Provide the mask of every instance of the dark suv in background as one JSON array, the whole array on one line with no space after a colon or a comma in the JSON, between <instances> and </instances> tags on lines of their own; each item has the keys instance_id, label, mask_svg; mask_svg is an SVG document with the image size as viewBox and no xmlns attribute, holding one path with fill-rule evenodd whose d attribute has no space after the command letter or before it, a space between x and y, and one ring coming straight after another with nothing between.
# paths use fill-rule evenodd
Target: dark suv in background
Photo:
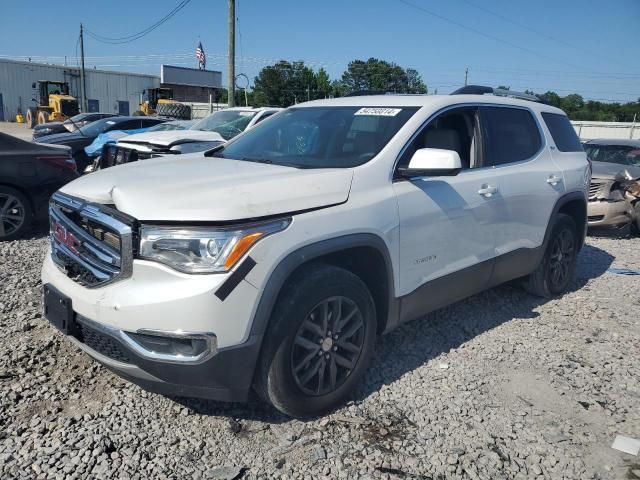
<instances>
[{"instance_id":1,"label":"dark suv in background","mask_svg":"<svg viewBox=\"0 0 640 480\"><path fill-rule=\"evenodd\" d=\"M71 133L84 126L95 121L105 118L117 116L117 114L111 113L99 113L81 113L70 118L62 122L51 122L34 126L32 138L35 140L43 136L61 133Z\"/></svg>"}]
</instances>

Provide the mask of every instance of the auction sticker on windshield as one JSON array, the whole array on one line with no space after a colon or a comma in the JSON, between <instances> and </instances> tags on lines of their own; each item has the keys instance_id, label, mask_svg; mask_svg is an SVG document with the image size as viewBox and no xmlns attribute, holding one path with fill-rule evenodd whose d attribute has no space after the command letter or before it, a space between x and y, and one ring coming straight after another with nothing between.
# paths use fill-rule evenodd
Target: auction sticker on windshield
<instances>
[{"instance_id":1,"label":"auction sticker on windshield","mask_svg":"<svg viewBox=\"0 0 640 480\"><path fill-rule=\"evenodd\" d=\"M359 115L382 116L396 116L402 110L398 108L390 108L368 107L359 109L354 115Z\"/></svg>"}]
</instances>

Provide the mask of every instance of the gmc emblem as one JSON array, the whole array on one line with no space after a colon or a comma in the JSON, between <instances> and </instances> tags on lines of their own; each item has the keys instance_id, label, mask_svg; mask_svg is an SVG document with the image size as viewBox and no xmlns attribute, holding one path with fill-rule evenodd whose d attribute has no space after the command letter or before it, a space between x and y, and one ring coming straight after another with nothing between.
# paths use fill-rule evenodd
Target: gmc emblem
<instances>
[{"instance_id":1,"label":"gmc emblem","mask_svg":"<svg viewBox=\"0 0 640 480\"><path fill-rule=\"evenodd\" d=\"M80 244L80 243L77 239L73 233L67 231L65 227L58 222L54 220L52 223L52 232L53 236L57 242L61 244L66 246L70 251L79 256L79 252L77 248Z\"/></svg>"}]
</instances>

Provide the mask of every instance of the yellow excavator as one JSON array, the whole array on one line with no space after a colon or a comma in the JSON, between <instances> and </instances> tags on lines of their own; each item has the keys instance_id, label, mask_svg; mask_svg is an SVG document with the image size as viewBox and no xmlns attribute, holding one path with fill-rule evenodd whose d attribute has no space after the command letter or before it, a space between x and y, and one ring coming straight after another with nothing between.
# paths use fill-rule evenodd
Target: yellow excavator
<instances>
[{"instance_id":1,"label":"yellow excavator","mask_svg":"<svg viewBox=\"0 0 640 480\"><path fill-rule=\"evenodd\" d=\"M32 88L38 91L38 99L32 99L37 105L28 108L26 114L26 122L29 128L33 128L36 124L41 124L53 121L63 121L79 113L78 103L77 99L69 94L69 84L66 82L50 81L40 81L32 83Z\"/></svg>"},{"instance_id":2,"label":"yellow excavator","mask_svg":"<svg viewBox=\"0 0 640 480\"><path fill-rule=\"evenodd\" d=\"M143 92L147 99L139 103L139 110L134 114L141 115L156 115L181 119L191 119L191 110L190 106L173 100L173 90L169 88L160 87L156 88L150 88Z\"/></svg>"}]
</instances>

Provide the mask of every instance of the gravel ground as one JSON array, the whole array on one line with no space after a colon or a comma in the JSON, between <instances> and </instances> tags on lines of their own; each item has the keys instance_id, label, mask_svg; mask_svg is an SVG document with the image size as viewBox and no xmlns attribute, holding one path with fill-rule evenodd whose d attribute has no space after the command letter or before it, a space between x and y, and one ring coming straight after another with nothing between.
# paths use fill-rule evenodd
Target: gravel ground
<instances>
[{"instance_id":1,"label":"gravel ground","mask_svg":"<svg viewBox=\"0 0 640 480\"><path fill-rule=\"evenodd\" d=\"M590 239L579 259L578 274L570 294L545 303L509 285L497 288L402 327L379 341L374 365L351 403L328 417L308 422L292 421L255 401L243 406L170 398L144 392L97 365L49 326L41 316L39 269L46 241L42 236L0 244L0 326L5 337L0 344L0 478L322 478L513 479L526 478L609 479L640 478L640 460L609 448L618 433L640 439L640 324L638 314L640 277L607 273L608 267L640 268L640 239Z\"/></svg>"},{"instance_id":2,"label":"gravel ground","mask_svg":"<svg viewBox=\"0 0 640 480\"><path fill-rule=\"evenodd\" d=\"M6 133L25 140L31 140L33 131L27 127L23 122L22 124L11 122L0 122L0 132Z\"/></svg>"}]
</instances>

